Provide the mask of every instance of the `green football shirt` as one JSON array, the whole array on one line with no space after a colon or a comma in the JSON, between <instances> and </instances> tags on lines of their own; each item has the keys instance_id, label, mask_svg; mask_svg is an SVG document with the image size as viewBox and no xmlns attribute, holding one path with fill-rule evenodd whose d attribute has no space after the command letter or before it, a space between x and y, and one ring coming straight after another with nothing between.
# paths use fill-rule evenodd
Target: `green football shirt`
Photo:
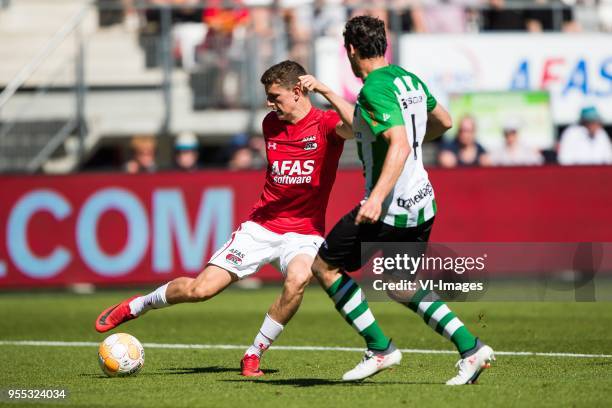
<instances>
[{"instance_id":1,"label":"green football shirt","mask_svg":"<svg viewBox=\"0 0 612 408\"><path fill-rule=\"evenodd\" d=\"M384 223L398 227L414 227L432 218L437 210L432 187L422 161L422 145L425 135L428 113L434 109L437 103L425 84L415 75L396 65L389 65L373 71L367 76L358 97L353 125L359 157L362 162L366 184L366 199L370 194L380 175L388 148L388 143L382 136L383 132L392 127L401 126L405 128L411 151L396 185L383 203L383 213L380 218Z\"/></svg>"}]
</instances>

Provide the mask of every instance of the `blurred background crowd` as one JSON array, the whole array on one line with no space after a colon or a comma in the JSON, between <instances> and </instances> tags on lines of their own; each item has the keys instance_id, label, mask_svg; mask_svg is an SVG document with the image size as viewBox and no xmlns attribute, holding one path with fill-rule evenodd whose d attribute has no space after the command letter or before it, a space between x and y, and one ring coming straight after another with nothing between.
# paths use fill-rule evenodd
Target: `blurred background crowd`
<instances>
[{"instance_id":1,"label":"blurred background crowd","mask_svg":"<svg viewBox=\"0 0 612 408\"><path fill-rule=\"evenodd\" d=\"M612 0L376 0L104 0L89 2L74 0L0 0L0 172L59 172L120 170L133 173L174 169L191 171L203 168L258 169L265 167L265 145L261 132L261 120L265 114L265 95L258 78L267 67L286 58L296 60L346 98L354 100L360 86L349 70L342 48L342 31L345 21L355 14L372 14L386 21L389 37L388 59L419 75L453 115L454 127L440 141L424 146L424 159L429 167L612 164L611 136L612 111ZM358 166L354 145L348 143L341 162L342 166Z\"/></svg>"}]
</instances>

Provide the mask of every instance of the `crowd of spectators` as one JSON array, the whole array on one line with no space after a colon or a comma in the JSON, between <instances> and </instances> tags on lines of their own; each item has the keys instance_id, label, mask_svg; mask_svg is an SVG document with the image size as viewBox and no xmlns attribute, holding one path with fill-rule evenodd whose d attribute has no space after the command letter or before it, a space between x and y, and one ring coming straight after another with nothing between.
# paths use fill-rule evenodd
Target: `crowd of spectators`
<instances>
[{"instance_id":1,"label":"crowd of spectators","mask_svg":"<svg viewBox=\"0 0 612 408\"><path fill-rule=\"evenodd\" d=\"M552 159L545 160L543 153L525 143L521 138L520 124L517 120L509 119L504 123L502 131L503 143L499 148L488 151L478 142L478 130L476 117L466 116L459 119L456 134L439 143L436 163L428 163L445 168L469 167L510 166L534 166L557 163L561 165L612 165L612 143L609 136L603 127L601 118L596 108L590 106L582 109L578 123L568 127L562 132L556 145L551 147ZM188 172L204 168L225 168L232 171L263 169L266 165L265 139L260 135L249 136L244 134L235 135L227 145L208 163L203 163L201 152L209 147L202 147L198 136L191 132L182 132L173 139L173 158L171 166L158 166L156 158L157 154L157 139L151 135L139 135L132 138L130 145L130 155L124 166L124 170L130 173L148 173L157 171L162 168Z\"/></svg>"},{"instance_id":2,"label":"crowd of spectators","mask_svg":"<svg viewBox=\"0 0 612 408\"><path fill-rule=\"evenodd\" d=\"M123 7L123 23L126 28L158 39L163 19L160 6L170 6L173 55L178 65L190 74L194 108L221 107L235 107L242 104L241 97L253 98L242 90L250 89L241 70L247 61L250 67L259 64L258 71L263 71L269 62L289 58L308 66L312 65L311 52L314 38L325 35L340 36L344 22L355 14L371 14L383 19L392 32L447 33L504 31L544 32L549 31L573 32L599 30L612 32L612 0L536 0L529 2L505 0L263 0L119 0ZM459 119L456 134L439 144L435 156L437 164L442 167L538 165L554 162L561 164L589 164L612 163L610 142L595 108L589 107L581 112L579 123L564 130L557 143L546 152L536 151L522 140L520 123L510 120L504 124L500 137L503 141L502 147L488 151L479 143L477 118L468 116ZM247 138L237 137L221 155L228 168L234 170L261 168L266 160L261 137ZM175 145L175 168L192 170L200 167L202 147L195 135L180 134ZM146 164L147 156L156 145L135 138L132 148L134 158L126 164L127 171L152 171L157 167ZM248 41L255 47L257 58L248 55ZM250 79L258 78L257 71Z\"/></svg>"},{"instance_id":3,"label":"crowd of spectators","mask_svg":"<svg viewBox=\"0 0 612 408\"><path fill-rule=\"evenodd\" d=\"M340 36L345 21L356 14L369 14L379 17L388 24L391 42L395 34L403 32L430 33L451 33L509 31L538 32L554 31L577 32L581 31L612 30L612 0L534 0L530 2L514 0L238 0L98 0L102 11L105 4L114 3L123 8L119 21L129 30L138 34L148 68L162 66L161 35L164 29L163 8L170 12L170 27L165 28L172 40L172 52L175 64L188 73L194 109L247 107L263 100L261 95L242 91L248 83L259 77L269 64L285 59L293 59L308 68L313 68L314 56L314 40L322 36Z\"/></svg>"},{"instance_id":4,"label":"crowd of spectators","mask_svg":"<svg viewBox=\"0 0 612 408\"><path fill-rule=\"evenodd\" d=\"M172 149L172 160L169 166L158 166L158 159L159 153L157 139L154 135L136 135L130 140L128 156L123 166L124 171L132 174L143 173L151 173L161 170L172 170L186 172L191 172L206 168L215 168L224 167L232 171L249 170L255 170L263 168L266 163L264 138L259 135L249 136L241 134L235 136L230 144L213 155L207 155L212 158L210 162L203 162L201 152L208 148L201 145L198 135L187 131L180 133L173 138Z\"/></svg>"},{"instance_id":5,"label":"crowd of spectators","mask_svg":"<svg viewBox=\"0 0 612 408\"><path fill-rule=\"evenodd\" d=\"M336 0L105 0L109 3L120 1L123 7L123 23L129 28L143 27L148 24L160 24L159 6L172 6L172 19L174 23L195 22L219 29L221 24L223 30L230 31L243 24L249 24L253 32L260 35L271 35L276 28L273 23L281 23L289 37L288 42L296 48L292 52L299 54L304 43L309 41L311 36L337 33L342 27L344 21L353 15L366 13L373 14L388 22L398 17L401 31L449 33L473 31L527 31L534 32L549 31L612 30L612 3L608 0L534 0L530 2L517 0Z\"/></svg>"},{"instance_id":6,"label":"crowd of spectators","mask_svg":"<svg viewBox=\"0 0 612 408\"><path fill-rule=\"evenodd\" d=\"M164 22L162 8L170 13L170 27L167 31L172 39L172 52L175 63L189 74L189 84L192 90L192 105L193 109L248 107L263 101L262 94L251 92L248 85L272 63L285 59L292 59L312 70L314 58L312 54L315 39L321 36L340 36L346 20L357 14L376 15L388 24L392 44L394 34L402 32L431 33L449 33L511 31L533 32L554 31L576 32L581 31L612 30L612 0L381 0L98 0L102 10L105 4L115 3L123 8L121 20L127 29L138 33L148 68L161 66L161 38Z\"/></svg>"},{"instance_id":7,"label":"crowd of spectators","mask_svg":"<svg viewBox=\"0 0 612 408\"><path fill-rule=\"evenodd\" d=\"M457 133L450 142L446 141L441 144L438 159L439 166L446 168L484 166L527 166L542 165L545 161L542 152L528 146L520 139L520 124L515 120L510 119L504 124L502 133L504 141L502 148L488 152L477 140L477 122L472 116L464 116L459 122ZM563 165L601 165L612 164L612 142L602 124L602 119L595 107L589 106L581 110L578 124L568 126L560 135L558 143L551 149L553 153L551 161Z\"/></svg>"},{"instance_id":8,"label":"crowd of spectators","mask_svg":"<svg viewBox=\"0 0 612 408\"><path fill-rule=\"evenodd\" d=\"M523 166L540 165L544 163L544 157L539 151L524 144L520 137L520 125L518 121L513 119L507 120L502 129L503 139L503 144L500 148L487 152L483 146L477 142L477 126L475 118L468 115L460 119L456 137L450 142L442 143L438 157L439 166L447 168L482 166Z\"/></svg>"}]
</instances>

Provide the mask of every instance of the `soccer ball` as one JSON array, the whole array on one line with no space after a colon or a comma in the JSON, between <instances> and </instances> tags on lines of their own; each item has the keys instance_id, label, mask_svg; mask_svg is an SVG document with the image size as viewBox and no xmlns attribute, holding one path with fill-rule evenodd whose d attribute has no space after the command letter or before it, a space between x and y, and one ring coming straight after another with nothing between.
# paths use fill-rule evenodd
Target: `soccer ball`
<instances>
[{"instance_id":1,"label":"soccer ball","mask_svg":"<svg viewBox=\"0 0 612 408\"><path fill-rule=\"evenodd\" d=\"M98 352L98 358L100 366L106 375L110 377L133 375L140 371L144 363L144 349L140 342L133 336L123 333L117 333L109 336L100 344Z\"/></svg>"}]
</instances>

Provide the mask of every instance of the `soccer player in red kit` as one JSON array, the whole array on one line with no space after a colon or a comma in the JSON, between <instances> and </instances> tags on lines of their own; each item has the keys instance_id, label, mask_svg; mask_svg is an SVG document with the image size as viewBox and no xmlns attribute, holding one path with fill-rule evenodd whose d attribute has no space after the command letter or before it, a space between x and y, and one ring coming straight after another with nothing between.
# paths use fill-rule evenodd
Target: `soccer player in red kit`
<instances>
[{"instance_id":1,"label":"soccer player in red kit","mask_svg":"<svg viewBox=\"0 0 612 408\"><path fill-rule=\"evenodd\" d=\"M345 139L352 137L351 124L343 122L335 111L322 111L312 106L308 94L307 85L312 79L298 63L285 61L271 67L263 74L261 81L265 88L268 106L274 110L265 117L262 124L266 145L268 164L263 193L251 212L248 220L241 224L228 241L211 258L204 269L196 278L184 277L177 278L144 296L134 296L106 309L98 316L95 325L97 331L105 332L148 311L180 303L205 301L215 296L233 283L258 271L265 264L274 264L285 277L282 292L269 309L252 345L247 350L241 362L242 374L246 376L259 376L263 374L259 367L261 355L281 333L284 327L299 308L305 288L312 276L311 265L325 234L325 212Z\"/></svg>"}]
</instances>

